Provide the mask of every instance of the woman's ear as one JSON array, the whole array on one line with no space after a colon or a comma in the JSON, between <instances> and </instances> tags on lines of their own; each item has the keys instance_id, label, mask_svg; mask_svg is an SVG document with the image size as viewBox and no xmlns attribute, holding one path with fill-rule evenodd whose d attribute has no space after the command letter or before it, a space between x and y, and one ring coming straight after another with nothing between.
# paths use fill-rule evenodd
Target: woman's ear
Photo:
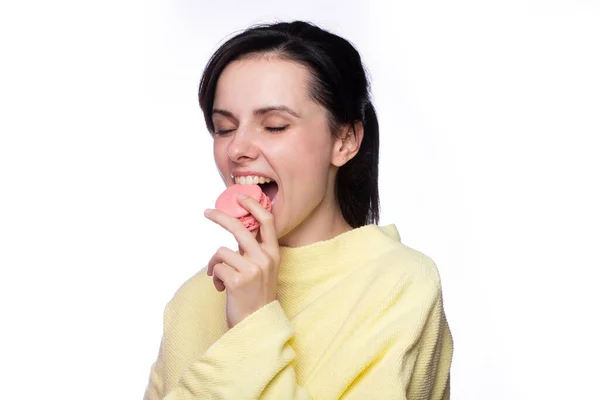
<instances>
[{"instance_id":1,"label":"woman's ear","mask_svg":"<svg viewBox=\"0 0 600 400\"><path fill-rule=\"evenodd\" d=\"M358 152L364 136L364 131L363 124L359 121L357 121L352 124L348 124L344 125L339 133L336 137L332 153L332 164L337 167L341 167L354 157Z\"/></svg>"}]
</instances>

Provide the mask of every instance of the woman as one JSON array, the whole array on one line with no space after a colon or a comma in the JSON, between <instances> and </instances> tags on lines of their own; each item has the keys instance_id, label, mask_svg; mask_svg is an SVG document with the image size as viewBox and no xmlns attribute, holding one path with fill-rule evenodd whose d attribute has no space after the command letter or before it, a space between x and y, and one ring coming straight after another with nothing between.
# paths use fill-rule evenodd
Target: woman
<instances>
[{"instance_id":1,"label":"woman","mask_svg":"<svg viewBox=\"0 0 600 400\"><path fill-rule=\"evenodd\" d=\"M153 364L145 399L449 399L449 371L452 354L452 341L442 306L441 288L436 266L430 258L402 244L395 226L378 227L378 125L360 56L349 42L304 21L254 27L228 40L215 53L204 71L199 90L200 104L214 141L214 159L225 186L272 181L261 185L273 204L270 213L251 197L237 199L262 224L255 236L236 219L218 210L207 210L205 216L233 234L239 245L238 251L220 247L203 270L182 285L164 311L164 332L157 361Z\"/></svg>"}]
</instances>

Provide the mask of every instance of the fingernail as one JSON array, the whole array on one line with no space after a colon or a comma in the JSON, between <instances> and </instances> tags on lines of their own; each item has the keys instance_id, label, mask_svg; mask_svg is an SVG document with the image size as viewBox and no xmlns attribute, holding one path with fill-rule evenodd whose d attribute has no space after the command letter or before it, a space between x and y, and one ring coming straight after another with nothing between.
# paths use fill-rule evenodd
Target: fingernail
<instances>
[{"instance_id":1,"label":"fingernail","mask_svg":"<svg viewBox=\"0 0 600 400\"><path fill-rule=\"evenodd\" d=\"M210 209L206 209L204 212L205 217L206 216L209 216L212 212L214 210Z\"/></svg>"},{"instance_id":2,"label":"fingernail","mask_svg":"<svg viewBox=\"0 0 600 400\"><path fill-rule=\"evenodd\" d=\"M244 200L248 197L247 195L242 193L238 193L237 196L238 199L240 200Z\"/></svg>"}]
</instances>

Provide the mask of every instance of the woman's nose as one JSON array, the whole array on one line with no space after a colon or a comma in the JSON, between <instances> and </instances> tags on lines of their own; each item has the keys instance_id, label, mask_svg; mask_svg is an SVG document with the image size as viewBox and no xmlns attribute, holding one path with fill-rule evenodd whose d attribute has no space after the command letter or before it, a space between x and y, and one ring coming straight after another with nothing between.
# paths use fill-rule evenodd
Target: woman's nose
<instances>
[{"instance_id":1,"label":"woman's nose","mask_svg":"<svg viewBox=\"0 0 600 400\"><path fill-rule=\"evenodd\" d=\"M245 132L238 130L231 141L227 147L227 152L229 157L232 161L237 163L242 162L245 160L252 160L258 158L258 150L254 143L252 138L249 132Z\"/></svg>"}]
</instances>

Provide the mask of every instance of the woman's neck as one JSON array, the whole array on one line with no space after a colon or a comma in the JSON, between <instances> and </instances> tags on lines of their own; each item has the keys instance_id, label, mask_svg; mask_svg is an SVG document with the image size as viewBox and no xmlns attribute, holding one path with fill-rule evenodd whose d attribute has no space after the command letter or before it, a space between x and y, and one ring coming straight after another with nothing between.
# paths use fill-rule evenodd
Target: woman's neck
<instances>
[{"instance_id":1,"label":"woman's neck","mask_svg":"<svg viewBox=\"0 0 600 400\"><path fill-rule=\"evenodd\" d=\"M289 233L279 239L280 246L291 247L299 247L309 245L316 242L328 240L352 229L345 219L339 207L335 202L324 202L315 209L311 215Z\"/></svg>"}]
</instances>

